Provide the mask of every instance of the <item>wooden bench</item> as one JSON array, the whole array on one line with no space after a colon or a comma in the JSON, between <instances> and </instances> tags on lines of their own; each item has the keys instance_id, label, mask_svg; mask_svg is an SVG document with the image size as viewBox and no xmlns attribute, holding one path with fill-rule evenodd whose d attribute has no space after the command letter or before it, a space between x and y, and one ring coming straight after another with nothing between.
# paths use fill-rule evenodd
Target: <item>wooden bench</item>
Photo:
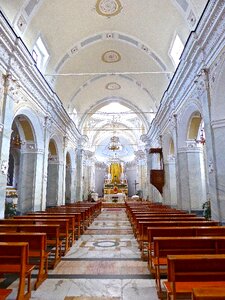
<instances>
[{"instance_id":1,"label":"wooden bench","mask_svg":"<svg viewBox=\"0 0 225 300\"><path fill-rule=\"evenodd\" d=\"M79 212L68 213L60 212L53 212L49 213L44 211L40 212L35 212L27 213L27 215L44 216L52 217L52 218L60 216L61 217L67 218L67 216L70 217L70 216L74 217L74 239L79 239L81 234L81 213Z\"/></svg>"},{"instance_id":2,"label":"wooden bench","mask_svg":"<svg viewBox=\"0 0 225 300\"><path fill-rule=\"evenodd\" d=\"M151 264L153 271L155 274L157 291L160 298L162 298L161 277L167 273L167 255L200 254L225 254L225 236L211 237L197 236L199 237L154 237L154 253L151 259Z\"/></svg>"},{"instance_id":3,"label":"wooden bench","mask_svg":"<svg viewBox=\"0 0 225 300\"><path fill-rule=\"evenodd\" d=\"M195 288L193 289L192 300L225 300L225 286L223 287L213 287L207 288L209 287L201 288Z\"/></svg>"},{"instance_id":4,"label":"wooden bench","mask_svg":"<svg viewBox=\"0 0 225 300\"><path fill-rule=\"evenodd\" d=\"M196 288L208 287L206 288L215 287L225 287L225 255L221 254L212 254L202 255L167 255L168 267L168 280L163 283L166 289L167 295L167 300L171 299L176 300L178 296L187 298L191 299L193 289Z\"/></svg>"},{"instance_id":5,"label":"wooden bench","mask_svg":"<svg viewBox=\"0 0 225 300\"><path fill-rule=\"evenodd\" d=\"M3 222L14 222L20 224L31 224L42 225L46 224L53 225L59 225L60 227L59 232L60 230L60 234L59 234L61 242L61 255L64 255L69 251L72 237L72 235L69 231L69 219L67 218L55 218L51 219L47 218L38 218L32 217L34 218L27 217L29 218L24 217L20 216L22 217L14 217L13 219L9 219L1 220L3 224Z\"/></svg>"},{"instance_id":6,"label":"wooden bench","mask_svg":"<svg viewBox=\"0 0 225 300\"><path fill-rule=\"evenodd\" d=\"M15 217L11 220L17 219L15 220L22 220L27 219L31 220L35 223L34 221L37 220L37 221L44 220L48 220L48 218L51 222L53 220L64 219L69 219L69 232L68 247L72 246L74 244L75 240L75 217L72 215L65 214L61 215L55 214L56 215L48 214L27 214L29 215L24 215L19 217ZM61 230L62 232L62 229Z\"/></svg>"},{"instance_id":7,"label":"wooden bench","mask_svg":"<svg viewBox=\"0 0 225 300\"><path fill-rule=\"evenodd\" d=\"M143 259L147 259L148 245L148 232L147 228L150 227L161 227L166 226L164 227L173 226L185 226L183 227L189 226L187 227L194 226L214 226L218 225L218 221L190 221L186 220L186 221L179 220L175 220L173 221L139 221L138 224L138 234L137 238L139 243L139 246L142 252L142 257Z\"/></svg>"},{"instance_id":8,"label":"wooden bench","mask_svg":"<svg viewBox=\"0 0 225 300\"><path fill-rule=\"evenodd\" d=\"M0 289L0 300L5 300L12 291L12 289Z\"/></svg>"},{"instance_id":9,"label":"wooden bench","mask_svg":"<svg viewBox=\"0 0 225 300\"><path fill-rule=\"evenodd\" d=\"M48 274L48 258L49 252L47 252L47 242L46 233L14 233L10 232L4 233L0 232L0 242L28 242L29 246L29 254L28 252L29 259L29 263L37 265L38 269L38 271L37 278L35 283L34 288L37 289L43 281L47 278Z\"/></svg>"},{"instance_id":10,"label":"wooden bench","mask_svg":"<svg viewBox=\"0 0 225 300\"><path fill-rule=\"evenodd\" d=\"M184 236L182 237L209 236L225 236L225 226L188 226L182 227L170 226L164 227L149 227L147 228L148 234L148 263L150 272L154 274L154 270L152 267L152 259L154 256L154 239L157 237L179 237Z\"/></svg>"},{"instance_id":11,"label":"wooden bench","mask_svg":"<svg viewBox=\"0 0 225 300\"><path fill-rule=\"evenodd\" d=\"M135 237L138 232L138 224L139 222L156 221L160 222L163 221L205 221L205 218L186 214L160 214L162 215L156 214L149 215L145 214L147 215L136 215L135 217L132 225Z\"/></svg>"},{"instance_id":12,"label":"wooden bench","mask_svg":"<svg viewBox=\"0 0 225 300\"><path fill-rule=\"evenodd\" d=\"M24 224L0 224L0 232L29 232L46 233L47 239L47 247L49 251L50 249L50 253L48 257L49 268L55 268L56 265L60 262L61 258L61 243L59 235L59 225L46 224L42 225Z\"/></svg>"},{"instance_id":13,"label":"wooden bench","mask_svg":"<svg viewBox=\"0 0 225 300\"><path fill-rule=\"evenodd\" d=\"M19 282L17 296L17 300L26 300L30 298L31 294L31 273L34 269L36 265L30 265L28 261L29 255L28 257L29 249L28 243L21 242L17 243L8 243L0 242L0 269L2 274L6 273L15 274L19 275ZM27 289L26 287L27 284Z\"/></svg>"},{"instance_id":14,"label":"wooden bench","mask_svg":"<svg viewBox=\"0 0 225 300\"><path fill-rule=\"evenodd\" d=\"M46 212L49 213L57 214L60 213L79 213L81 214L80 225L80 234L82 234L84 232L88 225L88 210L84 208L76 208L58 207L52 207L54 208L50 208L46 209Z\"/></svg>"}]
</instances>

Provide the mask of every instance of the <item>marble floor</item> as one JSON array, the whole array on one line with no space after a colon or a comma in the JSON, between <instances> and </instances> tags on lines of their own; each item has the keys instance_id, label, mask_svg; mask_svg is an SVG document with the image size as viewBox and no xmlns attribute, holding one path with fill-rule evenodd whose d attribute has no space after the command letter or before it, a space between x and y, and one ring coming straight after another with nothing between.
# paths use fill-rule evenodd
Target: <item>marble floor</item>
<instances>
[{"instance_id":1,"label":"marble floor","mask_svg":"<svg viewBox=\"0 0 225 300\"><path fill-rule=\"evenodd\" d=\"M124 209L110 209L104 208L100 214L81 237L74 245L54 270L50 270L48 279L35 291L32 291L31 300L133 300L154 300L158 299L156 292L154 279L153 281L147 267L147 262L142 261L137 243L132 233L131 227ZM7 299L15 299L15 291ZM15 282L9 287L14 288Z\"/></svg>"}]
</instances>

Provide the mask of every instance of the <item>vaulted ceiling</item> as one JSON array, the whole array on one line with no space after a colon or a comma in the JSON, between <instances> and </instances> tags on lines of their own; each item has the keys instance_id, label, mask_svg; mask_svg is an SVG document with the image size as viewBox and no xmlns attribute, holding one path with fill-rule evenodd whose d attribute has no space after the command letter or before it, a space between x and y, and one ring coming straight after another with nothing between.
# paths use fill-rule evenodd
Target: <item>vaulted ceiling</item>
<instances>
[{"instance_id":1,"label":"vaulted ceiling","mask_svg":"<svg viewBox=\"0 0 225 300\"><path fill-rule=\"evenodd\" d=\"M170 55L170 51L177 34L184 45L191 31L195 29L198 21L207 3L207 0L14 0L8 1L0 0L0 7L14 29L32 53L37 39L40 37L49 55L46 65L41 70L47 80L59 96L69 114L73 117L78 128L88 134L88 121L105 122L96 118L95 113L108 104L112 102L120 103L135 113L136 118L142 122L142 129L140 135L147 131L148 127L158 108L160 100L172 77L176 67ZM122 119L116 125L121 126ZM125 122L122 126L129 127ZM95 143L100 138L96 136Z\"/></svg>"}]
</instances>

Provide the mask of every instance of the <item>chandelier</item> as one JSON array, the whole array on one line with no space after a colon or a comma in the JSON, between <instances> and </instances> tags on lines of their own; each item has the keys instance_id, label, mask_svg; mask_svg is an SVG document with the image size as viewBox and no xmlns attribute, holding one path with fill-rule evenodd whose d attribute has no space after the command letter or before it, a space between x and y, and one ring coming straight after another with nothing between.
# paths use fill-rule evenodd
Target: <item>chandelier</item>
<instances>
[{"instance_id":1,"label":"chandelier","mask_svg":"<svg viewBox=\"0 0 225 300\"><path fill-rule=\"evenodd\" d=\"M119 140L119 137L115 136L112 136L110 139L110 144L109 142L108 149L111 151L117 151L122 149L122 147Z\"/></svg>"}]
</instances>

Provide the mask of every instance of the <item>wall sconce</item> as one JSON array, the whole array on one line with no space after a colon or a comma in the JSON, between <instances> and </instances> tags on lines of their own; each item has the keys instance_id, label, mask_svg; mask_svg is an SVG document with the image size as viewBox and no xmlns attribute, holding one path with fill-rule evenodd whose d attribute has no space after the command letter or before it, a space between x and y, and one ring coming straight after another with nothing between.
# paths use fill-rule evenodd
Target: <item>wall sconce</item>
<instances>
[{"instance_id":1,"label":"wall sconce","mask_svg":"<svg viewBox=\"0 0 225 300\"><path fill-rule=\"evenodd\" d=\"M21 140L19 135L17 133L16 135L12 137L12 145L14 145L16 147L20 147L20 146L25 144L25 142Z\"/></svg>"},{"instance_id":2,"label":"wall sconce","mask_svg":"<svg viewBox=\"0 0 225 300\"><path fill-rule=\"evenodd\" d=\"M204 131L205 130L201 129L200 139L195 139L195 141L198 145L200 142L200 144L204 145L206 141L204 135Z\"/></svg>"}]
</instances>

